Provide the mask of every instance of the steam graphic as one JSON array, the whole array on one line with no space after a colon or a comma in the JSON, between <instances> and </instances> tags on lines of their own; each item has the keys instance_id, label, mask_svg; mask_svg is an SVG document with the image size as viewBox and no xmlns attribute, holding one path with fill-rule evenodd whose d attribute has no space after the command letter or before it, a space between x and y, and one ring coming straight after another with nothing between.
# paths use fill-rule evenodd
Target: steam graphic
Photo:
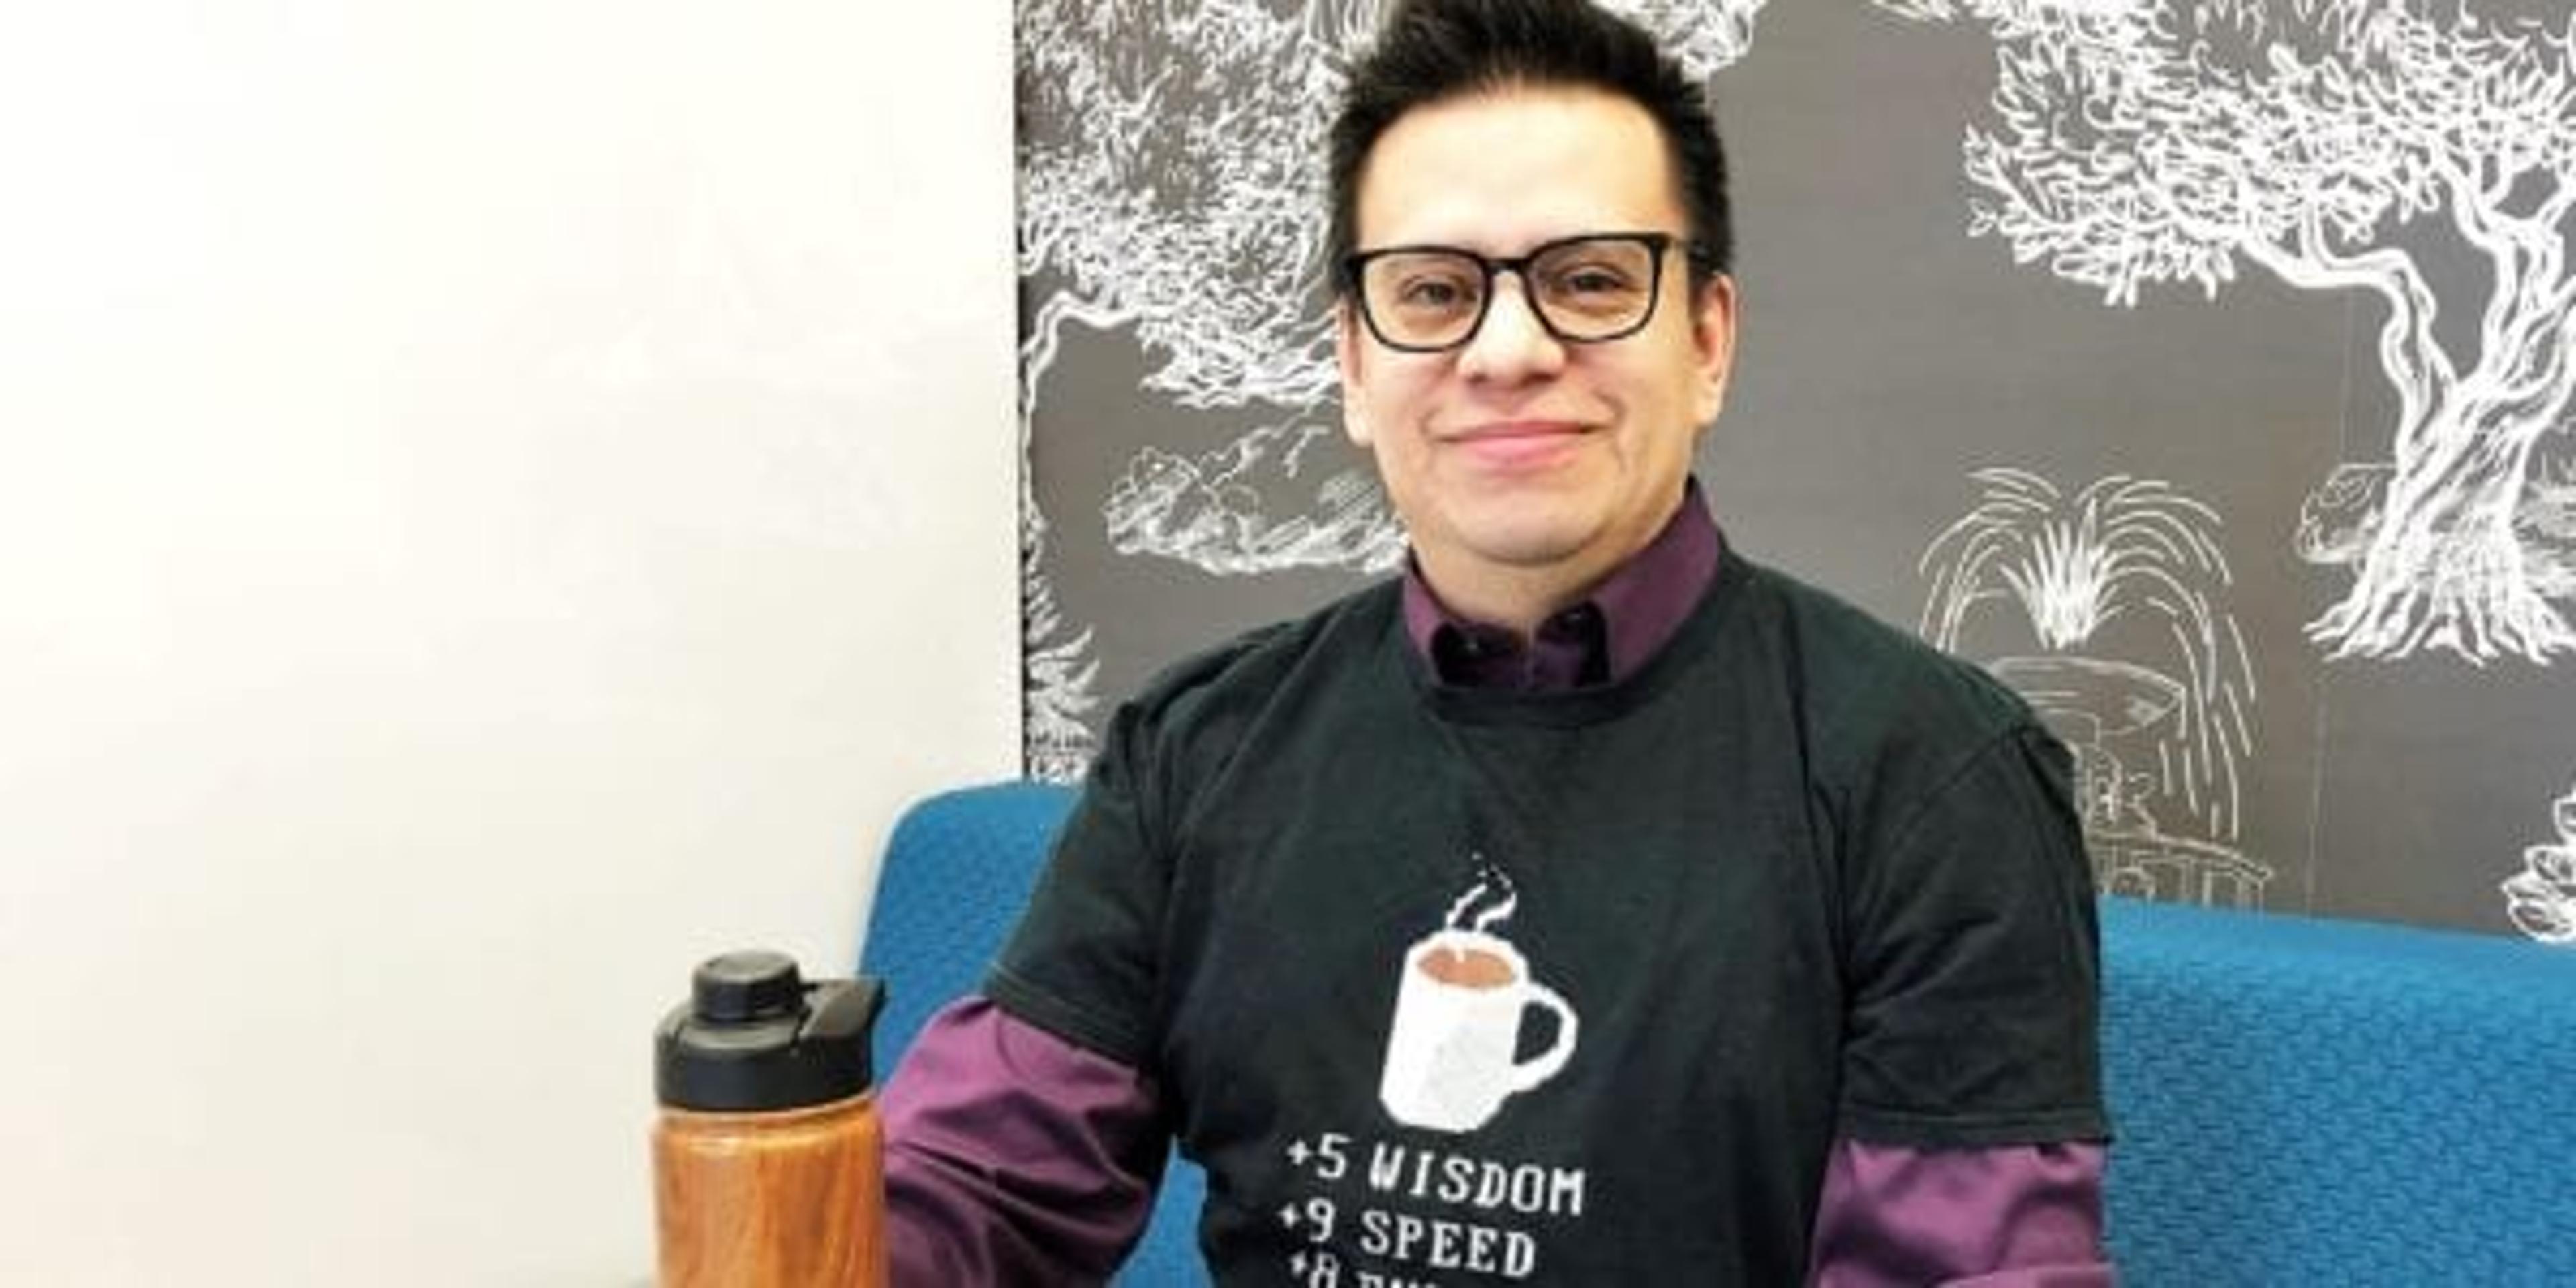
<instances>
[{"instance_id":1,"label":"steam graphic","mask_svg":"<svg viewBox=\"0 0 2576 1288\"><path fill-rule=\"evenodd\" d=\"M1519 895L1507 874L1487 863L1478 855L1476 871L1479 880L1453 904L1443 923L1445 929L1492 934L1495 923L1506 920L1518 909Z\"/></svg>"}]
</instances>

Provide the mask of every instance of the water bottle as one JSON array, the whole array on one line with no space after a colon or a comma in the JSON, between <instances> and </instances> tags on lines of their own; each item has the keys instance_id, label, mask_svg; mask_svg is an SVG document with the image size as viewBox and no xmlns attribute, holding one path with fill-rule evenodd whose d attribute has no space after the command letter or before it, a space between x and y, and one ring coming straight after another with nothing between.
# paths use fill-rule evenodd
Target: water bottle
<instances>
[{"instance_id":1,"label":"water bottle","mask_svg":"<svg viewBox=\"0 0 2576 1288\"><path fill-rule=\"evenodd\" d=\"M657 1029L655 1081L660 1113L652 1135L660 1288L885 1288L888 1276L883 1214L882 1131L874 1103L871 1034L886 992L873 978L806 983L788 955L748 950L715 957L695 969L690 1000L671 1010Z\"/></svg>"}]
</instances>

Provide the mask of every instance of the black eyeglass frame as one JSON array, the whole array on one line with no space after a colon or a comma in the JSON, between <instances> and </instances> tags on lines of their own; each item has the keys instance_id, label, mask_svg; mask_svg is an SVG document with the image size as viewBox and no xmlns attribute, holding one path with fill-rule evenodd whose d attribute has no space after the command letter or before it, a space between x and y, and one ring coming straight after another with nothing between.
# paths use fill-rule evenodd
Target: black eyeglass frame
<instances>
[{"instance_id":1,"label":"black eyeglass frame","mask_svg":"<svg viewBox=\"0 0 2576 1288\"><path fill-rule=\"evenodd\" d=\"M1423 243L1372 248L1345 256L1341 266L1343 288L1354 302L1367 330L1377 343L1391 350L1410 353L1440 353L1462 348L1476 339L1496 297L1495 280L1503 271L1520 276L1531 313L1550 336L1565 344L1600 344L1625 339L1649 326L1659 310L1665 253L1677 245L1683 249L1687 266L1695 270L1707 267L1700 244L1674 234L1657 231L1587 232L1542 242L1516 257L1489 257L1464 247ZM1648 303L1633 323L1610 333L1574 336L1561 329L1530 286L1529 267L1550 253L1571 245L1607 241L1642 243L1650 252ZM1457 340L1429 345L1401 343L1387 337L1369 304L1364 275L1369 263L1391 255L1426 253L1456 255L1477 264L1482 275L1477 313Z\"/></svg>"}]
</instances>

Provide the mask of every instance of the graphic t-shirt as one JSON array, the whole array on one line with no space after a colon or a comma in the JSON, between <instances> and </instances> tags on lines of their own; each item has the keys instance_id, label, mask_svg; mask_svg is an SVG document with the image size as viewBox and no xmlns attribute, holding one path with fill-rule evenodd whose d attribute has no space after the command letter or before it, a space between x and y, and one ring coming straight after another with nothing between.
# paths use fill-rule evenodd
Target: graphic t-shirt
<instances>
[{"instance_id":1,"label":"graphic t-shirt","mask_svg":"<svg viewBox=\"0 0 2576 1288\"><path fill-rule=\"evenodd\" d=\"M2093 896L2061 748L2001 685L1827 596L1732 554L1671 644L1631 675L1593 689L1529 695L1437 687L1405 639L1393 582L1177 666L1118 713L1045 877L986 988L1013 1015L1150 1074L1184 1151L1209 1171L1201 1242L1222 1285L1791 1284L1801 1279L1826 1153L1835 1137L1916 1146L1981 1146L2100 1138Z\"/></svg>"}]
</instances>

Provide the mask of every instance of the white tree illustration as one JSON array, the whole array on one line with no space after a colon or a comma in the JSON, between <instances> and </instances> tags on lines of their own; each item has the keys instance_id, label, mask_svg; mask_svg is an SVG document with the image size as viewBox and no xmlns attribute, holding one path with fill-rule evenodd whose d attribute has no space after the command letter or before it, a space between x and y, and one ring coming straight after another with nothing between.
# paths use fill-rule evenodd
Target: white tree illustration
<instances>
[{"instance_id":1,"label":"white tree illustration","mask_svg":"<svg viewBox=\"0 0 2576 1288\"><path fill-rule=\"evenodd\" d=\"M2363 292L2382 306L2377 353L2400 403L2387 459L2348 466L2309 500L2309 524L2334 538L2302 541L2303 554L2352 560L2352 586L2308 631L2334 657L2399 658L2438 648L2480 664L2510 654L2544 664L2576 639L2534 565L2566 559L2564 545L2532 545L2536 449L2564 421L2576 384L2570 328L2576 285L2567 254L2576 198L2576 17L2553 29L2535 20L2486 21L2453 0L1877 0L1881 8L1918 21L1976 20L1990 27L1998 48L1992 119L1966 132L1971 233L2001 236L2016 257L2131 306L2154 283L2193 284L2212 297L2248 264L2302 290ZM2420 248L2451 236L2483 265L2483 282L2427 273ZM2477 317L2475 332L2439 326L2446 310Z\"/></svg>"},{"instance_id":2,"label":"white tree illustration","mask_svg":"<svg viewBox=\"0 0 2576 1288\"><path fill-rule=\"evenodd\" d=\"M2163 483L2114 473L2070 495L2036 473L1998 466L1973 472L1983 491L1977 507L1934 538L1919 566L1931 579L1919 630L1938 647L1957 652L1974 617L1995 606L2015 607L2043 652L1987 659L1988 669L2025 695L2075 751L2084 826L2107 886L2210 902L2257 904L2272 873L2233 848L2242 826L2240 766L2252 753L2250 715L2256 688L2240 631L2222 599L2232 577L2218 539L2217 512ZM2105 656L2104 631L2128 618L2153 627L2156 654L2146 659ZM2141 753L2153 756L2153 773L2131 768Z\"/></svg>"},{"instance_id":3,"label":"white tree illustration","mask_svg":"<svg viewBox=\"0 0 2576 1288\"><path fill-rule=\"evenodd\" d=\"M1021 347L1021 437L1026 456L1045 383L1070 326L1123 333L1148 360L1142 391L1186 409L1242 411L1244 429L1214 449L1141 448L1101 508L1114 551L1165 558L1224 576L1310 566L1382 571L1400 559L1404 538L1366 469L1313 470L1309 448L1338 432L1324 216L1323 140L1351 59L1376 32L1377 0L1163 0L1109 5L1088 0L1019 0L1015 7L1021 116L1019 266L1034 302ZM1045 568L1049 523L1024 470L1022 532L1027 740L1033 774L1077 775L1091 750L1091 631L1062 614ZM1629 0L1608 4L1659 33L1695 76L1704 78L1744 53L1764 0Z\"/></svg>"},{"instance_id":4,"label":"white tree illustration","mask_svg":"<svg viewBox=\"0 0 2576 1288\"><path fill-rule=\"evenodd\" d=\"M2550 944L2576 945L2576 785L2554 803L2552 813L2556 842L2531 845L2525 852L2525 869L2501 883L2506 896L2508 916L2516 927L2532 938Z\"/></svg>"}]
</instances>

